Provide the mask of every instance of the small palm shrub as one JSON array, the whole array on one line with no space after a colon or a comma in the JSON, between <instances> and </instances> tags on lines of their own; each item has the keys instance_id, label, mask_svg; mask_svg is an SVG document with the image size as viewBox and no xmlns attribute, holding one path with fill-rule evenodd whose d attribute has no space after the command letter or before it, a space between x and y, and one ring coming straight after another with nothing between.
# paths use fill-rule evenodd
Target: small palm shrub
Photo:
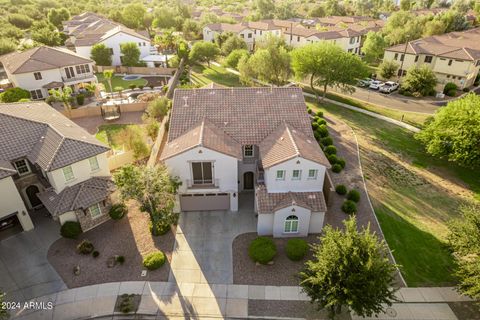
<instances>
[{"instance_id":1,"label":"small palm shrub","mask_svg":"<svg viewBox=\"0 0 480 320\"><path fill-rule=\"evenodd\" d=\"M84 238L77 246L77 252L81 254L87 255L91 254L94 250L94 246L89 240L85 239Z\"/></svg>"},{"instance_id":2,"label":"small palm shrub","mask_svg":"<svg viewBox=\"0 0 480 320\"><path fill-rule=\"evenodd\" d=\"M252 241L249 247L249 251L248 251L250 258L254 261L262 264L266 264L272 260L275 256L277 252L276 246L271 238L263 237L258 237Z\"/></svg>"},{"instance_id":3,"label":"small palm shrub","mask_svg":"<svg viewBox=\"0 0 480 320\"><path fill-rule=\"evenodd\" d=\"M349 214L354 214L357 212L357 208L356 203L350 200L346 200L343 204L341 208L344 213Z\"/></svg>"},{"instance_id":4,"label":"small palm shrub","mask_svg":"<svg viewBox=\"0 0 480 320\"><path fill-rule=\"evenodd\" d=\"M345 185L341 184L339 186L338 184L335 188L336 193L340 195L345 195L347 193L347 189Z\"/></svg>"},{"instance_id":5,"label":"small palm shrub","mask_svg":"<svg viewBox=\"0 0 480 320\"><path fill-rule=\"evenodd\" d=\"M290 239L287 241L286 250L286 254L289 259L293 261L297 261L302 260L308 251L308 244L305 240L301 239Z\"/></svg>"},{"instance_id":6,"label":"small palm shrub","mask_svg":"<svg viewBox=\"0 0 480 320\"><path fill-rule=\"evenodd\" d=\"M143 266L149 270L155 270L159 268L163 265L165 264L166 260L165 254L161 251L157 251L149 254L143 259Z\"/></svg>"}]
</instances>

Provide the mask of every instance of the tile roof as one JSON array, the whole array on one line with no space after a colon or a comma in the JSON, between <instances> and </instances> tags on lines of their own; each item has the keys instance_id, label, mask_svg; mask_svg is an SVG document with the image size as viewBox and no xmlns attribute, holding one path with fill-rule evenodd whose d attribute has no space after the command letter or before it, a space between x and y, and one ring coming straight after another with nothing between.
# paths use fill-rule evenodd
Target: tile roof
<instances>
[{"instance_id":1,"label":"tile roof","mask_svg":"<svg viewBox=\"0 0 480 320\"><path fill-rule=\"evenodd\" d=\"M27 102L21 103L0 104L0 160L11 161L21 158L27 157L29 161L38 165L45 171L52 171L105 152L109 149L83 129L50 106L43 102Z\"/></svg>"},{"instance_id":2,"label":"tile roof","mask_svg":"<svg viewBox=\"0 0 480 320\"><path fill-rule=\"evenodd\" d=\"M23 52L13 52L0 57L0 61L6 70L13 74L33 72L62 68L63 67L89 63L93 63L93 61L80 56L74 52L64 48L42 46L27 50Z\"/></svg>"},{"instance_id":3,"label":"tile roof","mask_svg":"<svg viewBox=\"0 0 480 320\"><path fill-rule=\"evenodd\" d=\"M106 199L114 190L114 184L109 177L93 177L85 181L68 187L67 187L58 194L54 190L52 187L37 195L47 209L54 217L69 211L89 209L89 207Z\"/></svg>"},{"instance_id":4,"label":"tile roof","mask_svg":"<svg viewBox=\"0 0 480 320\"><path fill-rule=\"evenodd\" d=\"M293 128L286 122L284 122L260 143L259 148L263 168L268 168L293 158L297 157L301 157L320 164L330 169L330 164L325 155L319 146L316 140Z\"/></svg>"},{"instance_id":5,"label":"tile roof","mask_svg":"<svg viewBox=\"0 0 480 320\"><path fill-rule=\"evenodd\" d=\"M257 208L259 214L270 214L275 212L278 210L294 205L306 208L314 212L326 212L327 208L323 192L297 192L275 193L268 193L265 185L261 185L256 189Z\"/></svg>"},{"instance_id":6,"label":"tile roof","mask_svg":"<svg viewBox=\"0 0 480 320\"><path fill-rule=\"evenodd\" d=\"M173 156L184 152L198 146L202 146L215 151L235 157L238 159L242 159L241 145L222 130L217 127L207 119L203 119L189 131L167 144L164 149L160 158L164 160Z\"/></svg>"},{"instance_id":7,"label":"tile roof","mask_svg":"<svg viewBox=\"0 0 480 320\"><path fill-rule=\"evenodd\" d=\"M467 60L475 60L480 59L480 28L476 28L460 32L453 32L441 35L429 37L411 41L407 44L407 53L412 54L428 54L448 58ZM388 51L399 52L403 53L405 50L405 44L400 44L385 49Z\"/></svg>"},{"instance_id":8,"label":"tile roof","mask_svg":"<svg viewBox=\"0 0 480 320\"><path fill-rule=\"evenodd\" d=\"M0 179L16 174L17 172L13 166L8 161L2 160L0 158Z\"/></svg>"}]
</instances>

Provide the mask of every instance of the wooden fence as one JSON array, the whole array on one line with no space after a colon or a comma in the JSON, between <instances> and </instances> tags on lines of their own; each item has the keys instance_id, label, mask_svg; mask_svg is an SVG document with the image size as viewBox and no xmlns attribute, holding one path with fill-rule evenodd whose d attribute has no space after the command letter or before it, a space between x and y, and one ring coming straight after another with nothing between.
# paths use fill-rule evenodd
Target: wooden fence
<instances>
[{"instance_id":1,"label":"wooden fence","mask_svg":"<svg viewBox=\"0 0 480 320\"><path fill-rule=\"evenodd\" d=\"M114 66L95 66L96 72L102 73L105 70L112 70L115 72L113 73L130 74L149 75L156 76L166 76L170 77L174 75L176 68L151 67L136 67Z\"/></svg>"}]
</instances>

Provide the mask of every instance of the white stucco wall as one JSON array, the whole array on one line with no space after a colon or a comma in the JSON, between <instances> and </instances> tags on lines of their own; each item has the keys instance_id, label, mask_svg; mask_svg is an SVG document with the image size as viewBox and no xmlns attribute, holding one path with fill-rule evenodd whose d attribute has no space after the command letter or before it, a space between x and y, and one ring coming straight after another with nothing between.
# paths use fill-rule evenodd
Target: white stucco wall
<instances>
[{"instance_id":1,"label":"white stucco wall","mask_svg":"<svg viewBox=\"0 0 480 320\"><path fill-rule=\"evenodd\" d=\"M269 193L294 191L295 192L322 191L323 187L326 168L322 165L300 157L297 157L273 166L265 170L265 183ZM277 170L286 170L285 180L276 180L276 176ZM293 170L302 170L301 176L301 180L292 180ZM316 179L308 179L308 171L312 169L318 170Z\"/></svg>"},{"instance_id":2,"label":"white stucco wall","mask_svg":"<svg viewBox=\"0 0 480 320\"><path fill-rule=\"evenodd\" d=\"M106 153L97 155L97 159L99 166L99 170L92 171L90 167L89 159L85 159L81 161L72 164L72 169L75 177L76 178L66 183L64 176L62 168L49 172L47 172L47 176L50 183L57 193L60 193L65 187L74 185L89 179L90 178L96 176L108 176L110 175L108 167L108 163Z\"/></svg>"},{"instance_id":3,"label":"white stucco wall","mask_svg":"<svg viewBox=\"0 0 480 320\"><path fill-rule=\"evenodd\" d=\"M310 218L310 223L308 233L320 233L323 227L324 223L325 213L323 212L312 212Z\"/></svg>"},{"instance_id":4,"label":"white stucco wall","mask_svg":"<svg viewBox=\"0 0 480 320\"><path fill-rule=\"evenodd\" d=\"M309 231L311 213L308 209L298 206L290 206L279 210L274 213L273 226L273 237L300 237L307 236ZM285 222L286 218L291 215L294 215L298 217L298 232L294 233L284 233L285 226Z\"/></svg>"},{"instance_id":5,"label":"white stucco wall","mask_svg":"<svg viewBox=\"0 0 480 320\"><path fill-rule=\"evenodd\" d=\"M165 163L169 171L172 176L178 176L182 183L179 189L178 193L197 193L222 192L231 193L231 199L230 206L232 211L238 210L238 185L237 181L238 167L238 159L203 147L196 147L192 149L165 160ZM191 166L191 162L196 162L199 161L206 161L213 162L213 180L218 179L219 184L218 188L210 189L203 189L188 188L187 180L193 181ZM237 197L232 197L234 192Z\"/></svg>"},{"instance_id":6,"label":"white stucco wall","mask_svg":"<svg viewBox=\"0 0 480 320\"><path fill-rule=\"evenodd\" d=\"M60 224L62 225L66 222L68 221L72 221L77 222L78 220L76 215L75 212L71 211L69 212L67 212L58 216Z\"/></svg>"},{"instance_id":7,"label":"white stucco wall","mask_svg":"<svg viewBox=\"0 0 480 320\"><path fill-rule=\"evenodd\" d=\"M257 226L257 231L258 235L262 236L263 235L273 235L274 215L275 214L260 214L258 215Z\"/></svg>"},{"instance_id":8,"label":"white stucco wall","mask_svg":"<svg viewBox=\"0 0 480 320\"><path fill-rule=\"evenodd\" d=\"M13 181L12 177L7 177L0 180L0 218L5 217L17 212L17 216L24 230L27 231L33 229L33 224L27 211L20 195Z\"/></svg>"}]
</instances>

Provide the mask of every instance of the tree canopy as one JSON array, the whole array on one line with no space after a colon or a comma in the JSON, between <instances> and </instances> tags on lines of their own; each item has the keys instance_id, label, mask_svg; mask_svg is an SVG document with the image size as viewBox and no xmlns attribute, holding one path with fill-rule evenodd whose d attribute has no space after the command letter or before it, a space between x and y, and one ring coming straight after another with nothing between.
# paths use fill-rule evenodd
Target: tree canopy
<instances>
[{"instance_id":1,"label":"tree canopy","mask_svg":"<svg viewBox=\"0 0 480 320\"><path fill-rule=\"evenodd\" d=\"M206 62L210 67L210 61L214 59L214 58L220 54L220 50L216 44L210 42L204 41L197 41L192 47L190 51L189 58L192 62Z\"/></svg>"},{"instance_id":2,"label":"tree canopy","mask_svg":"<svg viewBox=\"0 0 480 320\"><path fill-rule=\"evenodd\" d=\"M427 152L435 156L442 157L465 166L474 167L480 166L480 97L472 93L463 98L449 102L446 106L439 109L432 118L415 137L424 143Z\"/></svg>"},{"instance_id":3,"label":"tree canopy","mask_svg":"<svg viewBox=\"0 0 480 320\"><path fill-rule=\"evenodd\" d=\"M332 318L341 311L341 307L346 307L360 316L366 316L370 317L374 314L384 311L386 305L390 306L395 300L395 292L394 283L396 268L389 260L388 246L384 241L379 239L376 234L371 232L369 226L358 231L355 216L344 221L345 230L335 229L328 225L324 227L320 243L312 246L313 252L313 259L306 262L304 271L300 273L301 285L304 291L310 298L312 303L316 304L319 309L327 309Z\"/></svg>"},{"instance_id":4,"label":"tree canopy","mask_svg":"<svg viewBox=\"0 0 480 320\"><path fill-rule=\"evenodd\" d=\"M384 51L387 45L386 41L380 32L375 32L371 31L367 33L364 43L362 47L362 51L365 55L364 57L366 61L370 62L374 62L379 60L383 57Z\"/></svg>"},{"instance_id":5,"label":"tree canopy","mask_svg":"<svg viewBox=\"0 0 480 320\"><path fill-rule=\"evenodd\" d=\"M17 102L24 99L30 99L30 94L27 90L17 87L13 88L9 88L4 91L6 92L0 93L0 101L6 103Z\"/></svg>"},{"instance_id":6,"label":"tree canopy","mask_svg":"<svg viewBox=\"0 0 480 320\"><path fill-rule=\"evenodd\" d=\"M110 47L109 49L105 44L101 43L100 44L96 44L92 46L91 53L91 59L95 61L96 65L101 66L111 66L112 62Z\"/></svg>"},{"instance_id":7,"label":"tree canopy","mask_svg":"<svg viewBox=\"0 0 480 320\"><path fill-rule=\"evenodd\" d=\"M402 84L402 90L411 94L418 97L423 96L433 95L435 92L435 87L437 83L437 79L433 71L426 65L419 66L421 67L414 66L409 69L406 76L404 78Z\"/></svg>"},{"instance_id":8,"label":"tree canopy","mask_svg":"<svg viewBox=\"0 0 480 320\"><path fill-rule=\"evenodd\" d=\"M385 60L379 66L379 74L382 79L386 79L388 80L392 78L396 73L399 67L399 66L395 61L391 61Z\"/></svg>"},{"instance_id":9,"label":"tree canopy","mask_svg":"<svg viewBox=\"0 0 480 320\"><path fill-rule=\"evenodd\" d=\"M135 42L127 42L125 43L121 43L120 46L121 52L123 56L122 57L122 65L125 66L132 67L137 66L141 66L142 64L140 61L140 54L141 54L140 50Z\"/></svg>"}]
</instances>

